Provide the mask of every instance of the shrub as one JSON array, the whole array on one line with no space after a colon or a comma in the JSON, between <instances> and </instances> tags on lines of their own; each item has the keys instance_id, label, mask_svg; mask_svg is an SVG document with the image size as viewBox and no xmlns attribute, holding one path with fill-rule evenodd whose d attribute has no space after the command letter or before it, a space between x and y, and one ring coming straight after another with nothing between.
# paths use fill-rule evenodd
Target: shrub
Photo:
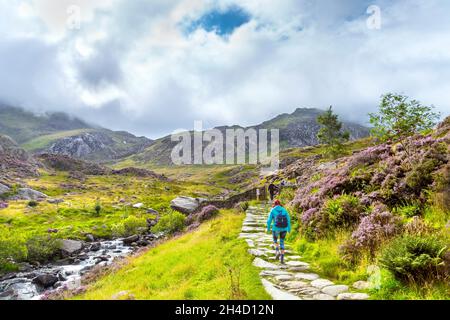
<instances>
[{"instance_id":1,"label":"shrub","mask_svg":"<svg viewBox=\"0 0 450 320\"><path fill-rule=\"evenodd\" d=\"M27 253L27 261L47 262L48 261L58 254L59 250L61 246L61 240L49 235L46 236L34 235L27 239L26 243Z\"/></svg>"},{"instance_id":2,"label":"shrub","mask_svg":"<svg viewBox=\"0 0 450 320\"><path fill-rule=\"evenodd\" d=\"M117 236L125 236L123 237L134 235L141 232L144 228L145 230L147 226L147 221L144 219L140 219L134 216L129 216L121 222L112 226L112 233Z\"/></svg>"},{"instance_id":3,"label":"shrub","mask_svg":"<svg viewBox=\"0 0 450 320\"><path fill-rule=\"evenodd\" d=\"M380 260L381 265L388 270L399 280L405 282L413 282L422 283L439 279L443 276L445 264L444 257L448 248L444 241L435 236L416 236L406 235L393 241L382 253Z\"/></svg>"},{"instance_id":4,"label":"shrub","mask_svg":"<svg viewBox=\"0 0 450 320\"><path fill-rule=\"evenodd\" d=\"M177 232L183 230L185 223L185 219L186 219L185 215L175 211L172 211L167 214L161 217L159 221L156 226L152 228L152 231L156 233L162 232L172 234Z\"/></svg>"},{"instance_id":5,"label":"shrub","mask_svg":"<svg viewBox=\"0 0 450 320\"><path fill-rule=\"evenodd\" d=\"M389 212L382 206L376 206L371 214L361 219L361 221L357 229L352 234L351 239L344 244L341 248L341 253L346 260L351 262L355 262L358 256L364 251L368 252L373 259L377 250L383 242L398 234L401 230L401 223L400 219Z\"/></svg>"},{"instance_id":6,"label":"shrub","mask_svg":"<svg viewBox=\"0 0 450 320\"><path fill-rule=\"evenodd\" d=\"M397 214L403 216L407 218L412 218L412 217L420 215L421 211L420 205L412 204L411 205L407 205L400 207L395 208L394 211Z\"/></svg>"},{"instance_id":7,"label":"shrub","mask_svg":"<svg viewBox=\"0 0 450 320\"><path fill-rule=\"evenodd\" d=\"M97 202L94 208L95 214L95 216L99 217L97 216L99 216L102 209L102 207L100 203L98 202Z\"/></svg>"},{"instance_id":8,"label":"shrub","mask_svg":"<svg viewBox=\"0 0 450 320\"><path fill-rule=\"evenodd\" d=\"M326 221L325 222L326 226L331 229L341 227L346 228L350 227L356 223L359 219L361 213L364 212L364 209L357 197L349 195L343 195L327 200L322 210L323 215Z\"/></svg>"},{"instance_id":9,"label":"shrub","mask_svg":"<svg viewBox=\"0 0 450 320\"><path fill-rule=\"evenodd\" d=\"M198 215L198 220L201 222L211 219L211 218L219 213L219 209L216 206L212 205L208 205L204 207Z\"/></svg>"},{"instance_id":10,"label":"shrub","mask_svg":"<svg viewBox=\"0 0 450 320\"><path fill-rule=\"evenodd\" d=\"M29 201L27 205L32 208L37 207L39 205L37 201L31 200L33 201Z\"/></svg>"}]
</instances>

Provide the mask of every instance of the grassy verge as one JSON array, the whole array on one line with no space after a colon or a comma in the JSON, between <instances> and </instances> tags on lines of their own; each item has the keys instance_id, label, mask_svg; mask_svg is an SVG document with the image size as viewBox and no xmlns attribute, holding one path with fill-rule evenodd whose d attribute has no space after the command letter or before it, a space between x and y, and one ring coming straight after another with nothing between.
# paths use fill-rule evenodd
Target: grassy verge
<instances>
[{"instance_id":1,"label":"grassy verge","mask_svg":"<svg viewBox=\"0 0 450 320\"><path fill-rule=\"evenodd\" d=\"M130 260L126 266L118 271L108 275L91 285L86 293L75 298L93 300L110 299L120 291L126 291L137 299L174 299L178 300L187 299L269 299L259 279L259 270L252 265L252 258L247 252L246 242L237 238L240 231L243 218L243 214L237 214L232 211L222 211L219 217L203 225L196 231L171 240L151 250L139 257Z\"/></svg>"}]
</instances>

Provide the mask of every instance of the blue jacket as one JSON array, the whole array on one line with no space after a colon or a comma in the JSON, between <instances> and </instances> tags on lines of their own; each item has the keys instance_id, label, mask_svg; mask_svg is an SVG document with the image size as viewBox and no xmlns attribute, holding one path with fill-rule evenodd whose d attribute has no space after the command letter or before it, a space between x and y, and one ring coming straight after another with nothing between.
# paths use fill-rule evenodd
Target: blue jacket
<instances>
[{"instance_id":1,"label":"blue jacket","mask_svg":"<svg viewBox=\"0 0 450 320\"><path fill-rule=\"evenodd\" d=\"M277 206L273 208L272 208L267 221L267 229L269 233L270 231L271 230L277 232L285 232L283 231L291 232L291 222L289 214L285 208L281 206ZM279 228L275 226L275 221L276 217L278 214L282 214L287 216L287 227L285 228Z\"/></svg>"}]
</instances>

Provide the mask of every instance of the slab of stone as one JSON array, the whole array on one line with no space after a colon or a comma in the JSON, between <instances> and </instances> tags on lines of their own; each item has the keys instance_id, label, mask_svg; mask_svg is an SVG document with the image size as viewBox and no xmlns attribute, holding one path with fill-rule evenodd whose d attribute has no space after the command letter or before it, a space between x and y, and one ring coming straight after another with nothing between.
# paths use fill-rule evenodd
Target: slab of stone
<instances>
[{"instance_id":1,"label":"slab of stone","mask_svg":"<svg viewBox=\"0 0 450 320\"><path fill-rule=\"evenodd\" d=\"M285 264L290 267L309 267L309 264L304 262L298 261L287 261Z\"/></svg>"},{"instance_id":2,"label":"slab of stone","mask_svg":"<svg viewBox=\"0 0 450 320\"><path fill-rule=\"evenodd\" d=\"M273 300L301 300L300 298L290 293L281 290L276 288L271 282L264 279L262 279L262 283L267 293L271 296Z\"/></svg>"},{"instance_id":3,"label":"slab of stone","mask_svg":"<svg viewBox=\"0 0 450 320\"><path fill-rule=\"evenodd\" d=\"M255 258L253 262L253 265L260 268L271 269L280 269L280 267L279 266L272 263L266 261L260 258Z\"/></svg>"},{"instance_id":4,"label":"slab of stone","mask_svg":"<svg viewBox=\"0 0 450 320\"><path fill-rule=\"evenodd\" d=\"M354 288L358 290L366 290L370 288L370 283L366 281L359 281L355 282L352 286Z\"/></svg>"},{"instance_id":5,"label":"slab of stone","mask_svg":"<svg viewBox=\"0 0 450 320\"><path fill-rule=\"evenodd\" d=\"M313 298L315 300L335 300L335 297L332 296L327 294L321 293L314 295Z\"/></svg>"},{"instance_id":6,"label":"slab of stone","mask_svg":"<svg viewBox=\"0 0 450 320\"><path fill-rule=\"evenodd\" d=\"M337 300L367 300L369 297L370 296L364 293L350 293L346 292L348 293L342 293L337 296Z\"/></svg>"},{"instance_id":7,"label":"slab of stone","mask_svg":"<svg viewBox=\"0 0 450 320\"><path fill-rule=\"evenodd\" d=\"M308 286L308 283L301 281L285 281L280 283L280 286L290 289L298 289L303 288Z\"/></svg>"},{"instance_id":8,"label":"slab of stone","mask_svg":"<svg viewBox=\"0 0 450 320\"><path fill-rule=\"evenodd\" d=\"M295 255L291 256L286 256L285 258L288 260L297 260L301 259L301 256Z\"/></svg>"},{"instance_id":9,"label":"slab of stone","mask_svg":"<svg viewBox=\"0 0 450 320\"><path fill-rule=\"evenodd\" d=\"M292 274L286 271L278 270L265 270L261 272L260 271L260 276L269 276L286 275L292 275Z\"/></svg>"},{"instance_id":10,"label":"slab of stone","mask_svg":"<svg viewBox=\"0 0 450 320\"><path fill-rule=\"evenodd\" d=\"M314 288L316 287L312 287L308 286L310 287L305 287L293 290L289 290L292 292L298 295L313 296L317 294L320 294L320 289Z\"/></svg>"},{"instance_id":11,"label":"slab of stone","mask_svg":"<svg viewBox=\"0 0 450 320\"><path fill-rule=\"evenodd\" d=\"M172 209L180 212L184 214L188 215L196 211L202 203L206 201L206 199L198 198L187 197L183 196L179 196L171 201L170 205Z\"/></svg>"},{"instance_id":12,"label":"slab of stone","mask_svg":"<svg viewBox=\"0 0 450 320\"><path fill-rule=\"evenodd\" d=\"M254 256L260 257L261 256L267 256L266 253L260 250L256 249L250 249L249 248L248 253Z\"/></svg>"},{"instance_id":13,"label":"slab of stone","mask_svg":"<svg viewBox=\"0 0 450 320\"><path fill-rule=\"evenodd\" d=\"M249 247L255 247L254 241L250 239L246 239L246 241Z\"/></svg>"},{"instance_id":14,"label":"slab of stone","mask_svg":"<svg viewBox=\"0 0 450 320\"><path fill-rule=\"evenodd\" d=\"M294 279L293 275L289 274L282 274L284 275L279 275L274 278L278 281L289 281Z\"/></svg>"},{"instance_id":15,"label":"slab of stone","mask_svg":"<svg viewBox=\"0 0 450 320\"><path fill-rule=\"evenodd\" d=\"M258 232L266 230L264 229L266 228L258 227L249 227L245 226L243 227L242 228L242 232Z\"/></svg>"},{"instance_id":16,"label":"slab of stone","mask_svg":"<svg viewBox=\"0 0 450 320\"><path fill-rule=\"evenodd\" d=\"M298 273L297 273L293 276L297 279L306 280L312 281L318 279L319 279L319 275L312 273L304 273L300 272Z\"/></svg>"},{"instance_id":17,"label":"slab of stone","mask_svg":"<svg viewBox=\"0 0 450 320\"><path fill-rule=\"evenodd\" d=\"M334 283L329 280L325 279L317 279L313 281L312 280L311 285L314 287L321 289L328 286L334 285Z\"/></svg>"},{"instance_id":18,"label":"slab of stone","mask_svg":"<svg viewBox=\"0 0 450 320\"><path fill-rule=\"evenodd\" d=\"M338 296L341 293L348 291L348 286L344 285L330 285L332 286L327 286L323 288L322 287L322 292L326 294L334 296Z\"/></svg>"},{"instance_id":19,"label":"slab of stone","mask_svg":"<svg viewBox=\"0 0 450 320\"><path fill-rule=\"evenodd\" d=\"M289 267L289 270L293 272L303 272L309 270L309 267L307 266L301 266L297 267ZM288 268L287 266L286 268Z\"/></svg>"}]
</instances>

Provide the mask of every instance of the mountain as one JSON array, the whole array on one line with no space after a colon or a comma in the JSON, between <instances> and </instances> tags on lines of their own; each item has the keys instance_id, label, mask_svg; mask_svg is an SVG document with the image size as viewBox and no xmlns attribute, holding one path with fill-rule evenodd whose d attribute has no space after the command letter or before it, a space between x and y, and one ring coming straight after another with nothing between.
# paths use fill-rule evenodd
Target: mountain
<instances>
[{"instance_id":1,"label":"mountain","mask_svg":"<svg viewBox=\"0 0 450 320\"><path fill-rule=\"evenodd\" d=\"M139 152L143 150L153 142L145 137L137 137L127 132L119 131L113 131L89 124L82 120L62 112L54 113L47 113L39 115L24 110L20 108L0 105L0 134L4 134L9 136L18 143L27 151L33 153L48 153L65 155L81 159L102 162L119 159Z\"/></svg>"},{"instance_id":2,"label":"mountain","mask_svg":"<svg viewBox=\"0 0 450 320\"><path fill-rule=\"evenodd\" d=\"M23 149L18 146L10 137L4 135L0 135L0 181L13 180L11 179L38 175L38 164L34 158L30 155Z\"/></svg>"},{"instance_id":3,"label":"mountain","mask_svg":"<svg viewBox=\"0 0 450 320\"><path fill-rule=\"evenodd\" d=\"M282 114L270 120L264 122L258 125L247 127L245 128L237 125L233 126L222 126L214 128L224 133L229 129L242 129L246 130L252 128L257 130L262 129L280 129L280 148L285 149L297 147L313 146L319 144L317 137L320 126L316 120L318 116L324 112L323 110L308 108L299 108L290 114ZM171 165L172 163L170 156L173 148L179 143L171 141L171 136L167 136L157 140L142 152L131 157L132 161L143 163L149 163L155 165ZM369 129L361 125L351 122L343 121L343 129L350 131L350 140L355 140L369 136ZM204 142L204 146L208 145Z\"/></svg>"}]
</instances>

